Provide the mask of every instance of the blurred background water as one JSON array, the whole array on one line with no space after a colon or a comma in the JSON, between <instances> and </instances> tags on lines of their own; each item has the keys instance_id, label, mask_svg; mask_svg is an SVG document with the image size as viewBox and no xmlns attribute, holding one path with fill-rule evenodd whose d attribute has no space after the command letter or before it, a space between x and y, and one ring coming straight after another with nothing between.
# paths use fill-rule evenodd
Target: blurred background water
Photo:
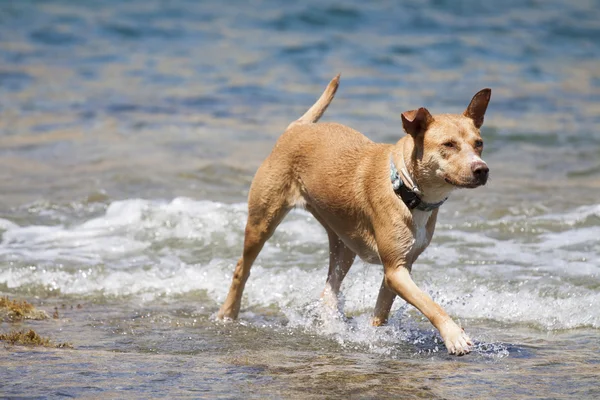
<instances>
[{"instance_id":1,"label":"blurred background water","mask_svg":"<svg viewBox=\"0 0 600 400\"><path fill-rule=\"evenodd\" d=\"M199 398L440 397L594 398L599 396L600 346L600 1L518 1L430 0L410 1L182 1L4 1L0 2L0 294L31 301L50 312L57 306L60 319L22 323L56 340L73 342L75 350L1 349L0 395L147 398L163 396ZM462 112L475 92L486 86L494 89L483 130L492 181L482 189L456 192L441 210L434 241L412 269L415 280L460 321L477 343L474 354L460 358L448 358L439 337L419 313L397 300L389 326L373 329L368 323L381 278L381 267L356 262L343 287L347 320L322 317L316 309L328 262L326 233L305 211L292 212L260 255L247 286L240 322L223 325L212 317L225 297L242 242L246 213L245 199L253 174L286 126L307 109L337 72L343 73L339 92L324 118L349 125L377 141L393 143L403 135L399 113L426 105L433 113ZM2 332L15 326L1 323Z\"/></svg>"}]
</instances>

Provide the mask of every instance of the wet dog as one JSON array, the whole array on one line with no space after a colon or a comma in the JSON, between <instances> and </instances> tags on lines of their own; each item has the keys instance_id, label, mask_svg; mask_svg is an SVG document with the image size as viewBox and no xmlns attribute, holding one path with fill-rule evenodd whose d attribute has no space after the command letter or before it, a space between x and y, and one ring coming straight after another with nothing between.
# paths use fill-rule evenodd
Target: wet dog
<instances>
[{"instance_id":1,"label":"wet dog","mask_svg":"<svg viewBox=\"0 0 600 400\"><path fill-rule=\"evenodd\" d=\"M317 102L299 119L290 124L254 177L248 198L248 215L242 256L237 263L228 295L218 314L219 318L237 318L244 288L252 265L265 243L288 212L295 207L304 207L320 222L328 234L330 255L328 276L322 299L335 308L341 284L357 255L365 262L383 264L384 276L376 304L372 323L377 326L386 322L395 297L399 296L422 312L440 332L449 353L460 355L469 353L472 341L446 312L413 282L410 274L413 263L429 244L433 235L439 208L454 189L461 188L474 188L485 184L490 170L481 157L483 146L480 130L491 95L491 89L483 89L474 96L464 113L432 115L426 108L404 112L401 116L403 129L407 134L395 144L374 143L359 132L338 123L317 123L334 97L339 81L339 75L333 79Z\"/></svg>"}]
</instances>

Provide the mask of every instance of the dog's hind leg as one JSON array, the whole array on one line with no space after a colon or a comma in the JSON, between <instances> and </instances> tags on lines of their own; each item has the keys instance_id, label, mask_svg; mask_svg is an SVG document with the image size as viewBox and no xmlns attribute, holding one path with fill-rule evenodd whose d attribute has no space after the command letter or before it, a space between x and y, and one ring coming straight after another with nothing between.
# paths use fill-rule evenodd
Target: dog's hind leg
<instances>
[{"instance_id":1,"label":"dog's hind leg","mask_svg":"<svg viewBox=\"0 0 600 400\"><path fill-rule=\"evenodd\" d=\"M218 313L218 318L223 319L223 318L236 319L239 313L243 291L247 280L250 274L250 270L253 263L266 242L274 232L276 228L290 209L283 209L269 219L265 219L250 215L245 230L245 235L243 253L235 268L229 292L226 299Z\"/></svg>"},{"instance_id":2,"label":"dog's hind leg","mask_svg":"<svg viewBox=\"0 0 600 400\"><path fill-rule=\"evenodd\" d=\"M265 243L272 235L277 227L290 210L291 208L286 187L274 187L263 183L269 181L270 175L278 171L270 171L264 167L258 171L250 191L248 218L245 230L244 244L242 256L238 261L234 271L231 285L226 299L218 313L218 318L236 319L239 313L243 291L250 272L251 267Z\"/></svg>"},{"instance_id":3,"label":"dog's hind leg","mask_svg":"<svg viewBox=\"0 0 600 400\"><path fill-rule=\"evenodd\" d=\"M382 282L378 296L372 320L372 326L379 326L383 325L387 322L391 308L396 297L396 294L387 288L385 284L385 278Z\"/></svg>"},{"instance_id":4,"label":"dog's hind leg","mask_svg":"<svg viewBox=\"0 0 600 400\"><path fill-rule=\"evenodd\" d=\"M335 232L326 227L329 239L329 269L325 288L322 293L321 298L330 306L334 309L338 309L338 297L340 288L343 280L353 263L356 255L352 250L345 245Z\"/></svg>"}]
</instances>

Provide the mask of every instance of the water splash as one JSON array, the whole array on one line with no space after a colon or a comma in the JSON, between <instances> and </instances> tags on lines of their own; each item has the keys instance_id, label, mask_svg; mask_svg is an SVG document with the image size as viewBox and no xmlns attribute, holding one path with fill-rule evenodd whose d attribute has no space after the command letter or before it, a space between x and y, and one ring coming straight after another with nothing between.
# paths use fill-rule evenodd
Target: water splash
<instances>
[{"instance_id":1,"label":"water splash","mask_svg":"<svg viewBox=\"0 0 600 400\"><path fill-rule=\"evenodd\" d=\"M246 205L177 198L169 202L136 199L112 202L102 215L72 224L20 226L6 219L0 220L0 283L12 291L50 290L68 295L105 296L136 296L146 301L200 290L206 293L215 307L224 300L241 246L246 215ZM549 214L537 217L533 223L544 224L554 220L554 232L545 230L505 239L492 237L484 226L479 234L456 225L441 225L432 245L413 268L414 279L453 316L466 320L486 320L530 326L544 330L572 329L585 327L600 328L598 281L595 265L580 258L597 259L597 230L588 223L599 215L597 206L577 208L563 215ZM319 327L320 332L353 332L353 343L373 343L368 322L382 278L382 267L357 261L343 284L344 312L352 319L314 319L314 309L306 309L307 299L316 302L325 283L328 259L325 232L305 211L294 211L281 225L275 235L266 245L253 269L244 295L243 309L275 306L285 314L292 326ZM511 224L532 224L529 218L506 217ZM394 339L410 337L410 331L394 332ZM403 311L404 303L398 299L393 312ZM571 244L563 244L561 237L571 237ZM51 210L39 210L46 217ZM361 342L361 334L368 338Z\"/></svg>"}]
</instances>

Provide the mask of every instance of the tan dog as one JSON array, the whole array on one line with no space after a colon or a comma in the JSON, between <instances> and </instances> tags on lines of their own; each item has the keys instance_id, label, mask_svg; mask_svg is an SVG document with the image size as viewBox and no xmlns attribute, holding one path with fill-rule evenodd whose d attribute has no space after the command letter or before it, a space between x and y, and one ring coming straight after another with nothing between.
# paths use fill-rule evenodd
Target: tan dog
<instances>
[{"instance_id":1,"label":"tan dog","mask_svg":"<svg viewBox=\"0 0 600 400\"><path fill-rule=\"evenodd\" d=\"M373 326L386 323L394 298L398 295L421 311L440 332L449 353L461 355L470 352L471 340L440 306L415 285L410 275L412 265L429 243L433 235L439 206L455 188L473 188L486 184L489 169L481 157L483 145L479 132L492 90L484 89L476 94L463 114L445 114L432 116L426 108L401 113L403 128L408 134L395 144L377 144L355 130L337 123L316 124L334 97L339 81L339 75L333 79L317 102L298 120L292 123L278 140L272 152L259 168L251 185L248 203L249 210L242 256L237 263L229 293L218 314L219 318L238 318L243 290L253 263L265 243L288 212L295 207L305 207L323 226L328 233L330 254L328 277L322 298L335 307L341 283L357 255L366 262L384 265L384 277L374 311Z\"/></svg>"}]
</instances>

